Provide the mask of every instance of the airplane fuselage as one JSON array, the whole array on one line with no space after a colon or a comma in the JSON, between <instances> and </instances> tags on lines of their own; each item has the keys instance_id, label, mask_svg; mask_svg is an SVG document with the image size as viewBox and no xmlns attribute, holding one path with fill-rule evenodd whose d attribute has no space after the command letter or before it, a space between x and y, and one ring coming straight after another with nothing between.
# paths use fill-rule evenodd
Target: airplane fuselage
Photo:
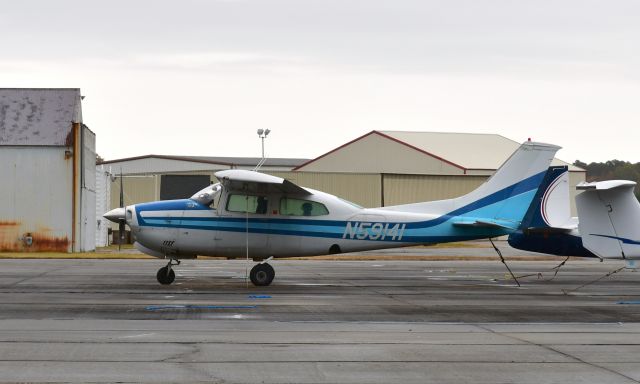
<instances>
[{"instance_id":1,"label":"airplane fuselage","mask_svg":"<svg viewBox=\"0 0 640 384\"><path fill-rule=\"evenodd\" d=\"M189 199L146 203L127 207L127 221L137 242L143 251L158 257L189 258L197 255L239 258L249 257L255 259L263 259L269 257L309 256L349 252L467 240L505 235L510 230L495 228L470 228L461 229L451 224L450 217L369 209L358 209L347 204L329 204L325 196L307 197L324 203L332 213L331 218L281 215L277 208L261 214L251 213L235 214L221 208L214 209Z\"/></svg>"}]
</instances>

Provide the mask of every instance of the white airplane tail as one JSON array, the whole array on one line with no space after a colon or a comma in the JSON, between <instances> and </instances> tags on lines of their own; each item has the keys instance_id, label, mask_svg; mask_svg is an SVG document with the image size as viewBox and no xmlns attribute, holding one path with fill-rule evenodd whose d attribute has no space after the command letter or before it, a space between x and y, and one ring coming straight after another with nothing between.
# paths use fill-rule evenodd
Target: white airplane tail
<instances>
[{"instance_id":1,"label":"white airplane tail","mask_svg":"<svg viewBox=\"0 0 640 384\"><path fill-rule=\"evenodd\" d=\"M579 228L582 238L583 246L595 254L603 258L621 258L636 259L640 258L640 204L633 192L636 183L631 181L617 180L578 184L577 189L585 191L576 197L576 203L579 220Z\"/></svg>"},{"instance_id":2,"label":"white airplane tail","mask_svg":"<svg viewBox=\"0 0 640 384\"><path fill-rule=\"evenodd\" d=\"M382 209L451 215L455 225L496 226L517 229L532 201L540 184L544 178L550 164L560 147L555 145L527 141L521 145L489 179L475 190L466 195L453 199L388 207Z\"/></svg>"}]
</instances>

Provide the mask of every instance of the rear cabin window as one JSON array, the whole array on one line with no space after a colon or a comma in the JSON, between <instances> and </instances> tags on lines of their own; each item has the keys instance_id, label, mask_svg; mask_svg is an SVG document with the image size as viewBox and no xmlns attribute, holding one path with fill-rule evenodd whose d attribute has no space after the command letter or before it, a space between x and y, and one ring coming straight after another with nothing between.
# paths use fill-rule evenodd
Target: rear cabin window
<instances>
[{"instance_id":1,"label":"rear cabin window","mask_svg":"<svg viewBox=\"0 0 640 384\"><path fill-rule=\"evenodd\" d=\"M281 215L300 216L317 216L328 215L329 212L325 205L321 203L307 200L288 198L282 198L280 201L280 211Z\"/></svg>"},{"instance_id":2,"label":"rear cabin window","mask_svg":"<svg viewBox=\"0 0 640 384\"><path fill-rule=\"evenodd\" d=\"M226 208L228 212L254 213L257 214L266 214L268 207L268 201L267 197L263 196L256 196L240 194L233 194L229 196Z\"/></svg>"}]
</instances>

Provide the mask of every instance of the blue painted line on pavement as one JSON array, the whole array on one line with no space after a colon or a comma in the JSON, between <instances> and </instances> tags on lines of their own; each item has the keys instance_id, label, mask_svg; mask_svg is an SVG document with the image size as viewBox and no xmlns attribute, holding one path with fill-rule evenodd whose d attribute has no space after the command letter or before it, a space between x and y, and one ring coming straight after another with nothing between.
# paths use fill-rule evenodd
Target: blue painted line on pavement
<instances>
[{"instance_id":1,"label":"blue painted line on pavement","mask_svg":"<svg viewBox=\"0 0 640 384\"><path fill-rule=\"evenodd\" d=\"M149 311L167 310L178 309L253 309L258 306L252 305L161 305L159 306L147 306L145 309Z\"/></svg>"}]
</instances>

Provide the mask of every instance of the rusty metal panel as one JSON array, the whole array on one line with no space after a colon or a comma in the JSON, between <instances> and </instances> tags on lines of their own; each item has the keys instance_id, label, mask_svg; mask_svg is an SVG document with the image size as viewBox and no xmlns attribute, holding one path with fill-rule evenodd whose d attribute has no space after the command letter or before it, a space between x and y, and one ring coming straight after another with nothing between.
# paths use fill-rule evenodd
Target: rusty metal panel
<instances>
[{"instance_id":1,"label":"rusty metal panel","mask_svg":"<svg viewBox=\"0 0 640 384\"><path fill-rule=\"evenodd\" d=\"M72 137L72 122L78 123L82 122L80 89L28 89L0 88L0 145L56 146L70 146Z\"/></svg>"},{"instance_id":2,"label":"rusty metal panel","mask_svg":"<svg viewBox=\"0 0 640 384\"><path fill-rule=\"evenodd\" d=\"M32 252L37 251L71 251L72 225L72 158L65 158L65 147L0 147L0 178L3 184L0 190L0 250Z\"/></svg>"}]
</instances>

